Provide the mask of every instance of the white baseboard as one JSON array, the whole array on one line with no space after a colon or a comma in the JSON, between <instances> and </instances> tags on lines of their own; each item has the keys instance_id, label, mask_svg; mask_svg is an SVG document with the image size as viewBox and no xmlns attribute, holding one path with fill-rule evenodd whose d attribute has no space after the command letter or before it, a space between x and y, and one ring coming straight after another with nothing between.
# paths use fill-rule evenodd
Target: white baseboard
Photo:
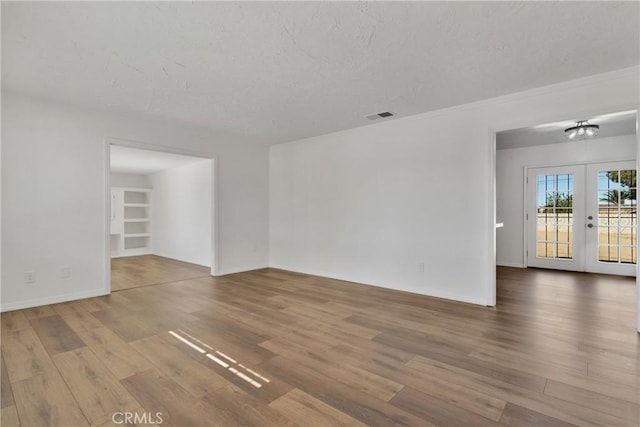
<instances>
[{"instance_id":1,"label":"white baseboard","mask_svg":"<svg viewBox=\"0 0 640 427\"><path fill-rule=\"evenodd\" d=\"M0 304L0 312L6 312L16 310L29 308L46 305L67 302L76 300L101 296L110 294L103 288L80 292L57 295L40 298ZM233 269L226 269L218 272L216 276L220 276L244 272L259 269L268 268L268 264L259 264L252 266L240 267Z\"/></svg>"},{"instance_id":2,"label":"white baseboard","mask_svg":"<svg viewBox=\"0 0 640 427\"><path fill-rule=\"evenodd\" d=\"M487 306L484 301L477 300L463 296L450 294L445 292L434 293L430 294L417 292L390 285L388 285L381 283L373 283L367 280L355 277L347 277L325 272L309 270L302 270L294 267L283 265L270 265L270 268L280 269L294 272L349 282L386 289L399 291L417 295L421 295L426 296L453 301L483 306Z\"/></svg>"},{"instance_id":3,"label":"white baseboard","mask_svg":"<svg viewBox=\"0 0 640 427\"><path fill-rule=\"evenodd\" d=\"M165 254L159 253L155 251L153 251L148 254L151 255L157 256L159 257L166 258L183 262L200 266L204 267L211 268L211 264L204 264L197 262L192 261L194 260L189 260L173 256L169 254Z\"/></svg>"},{"instance_id":4,"label":"white baseboard","mask_svg":"<svg viewBox=\"0 0 640 427\"><path fill-rule=\"evenodd\" d=\"M258 265L243 267L226 269L222 269L218 271L215 275L216 277L221 276L232 274L240 273L260 269L269 268L269 265L265 264L258 264Z\"/></svg>"},{"instance_id":5,"label":"white baseboard","mask_svg":"<svg viewBox=\"0 0 640 427\"><path fill-rule=\"evenodd\" d=\"M497 262L496 265L499 266L507 267L522 268L526 268L526 266L524 264L520 263L515 263L501 262Z\"/></svg>"},{"instance_id":6,"label":"white baseboard","mask_svg":"<svg viewBox=\"0 0 640 427\"><path fill-rule=\"evenodd\" d=\"M111 258L116 258L131 257L138 256L149 255L153 254L147 249L145 248L141 248L139 249L130 249L117 253L113 253L111 254Z\"/></svg>"},{"instance_id":7,"label":"white baseboard","mask_svg":"<svg viewBox=\"0 0 640 427\"><path fill-rule=\"evenodd\" d=\"M75 300L95 297L99 296L108 295L104 288L87 291L58 295L14 302L0 305L0 312L4 312L41 306L46 305L66 302Z\"/></svg>"}]
</instances>

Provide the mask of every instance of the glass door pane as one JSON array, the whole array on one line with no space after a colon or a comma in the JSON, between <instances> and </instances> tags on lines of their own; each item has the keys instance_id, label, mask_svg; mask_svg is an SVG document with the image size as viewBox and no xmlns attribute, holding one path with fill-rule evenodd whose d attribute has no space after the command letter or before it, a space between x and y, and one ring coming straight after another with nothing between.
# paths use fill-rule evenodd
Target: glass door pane
<instances>
[{"instance_id":1,"label":"glass door pane","mask_svg":"<svg viewBox=\"0 0 640 427\"><path fill-rule=\"evenodd\" d=\"M597 180L598 210L598 262L624 264L637 264L637 196L636 169L615 169L611 170L599 171Z\"/></svg>"},{"instance_id":2,"label":"glass door pane","mask_svg":"<svg viewBox=\"0 0 640 427\"><path fill-rule=\"evenodd\" d=\"M587 186L586 271L609 274L627 275L631 276L636 275L637 255L637 182L636 161L619 161L618 162L596 163L587 165Z\"/></svg>"},{"instance_id":3,"label":"glass door pane","mask_svg":"<svg viewBox=\"0 0 640 427\"><path fill-rule=\"evenodd\" d=\"M537 175L536 179L537 193L536 197L537 203L536 257L540 258L573 259L574 245L573 234L573 221L574 209L573 205L574 191L574 176L571 172L562 174Z\"/></svg>"}]
</instances>

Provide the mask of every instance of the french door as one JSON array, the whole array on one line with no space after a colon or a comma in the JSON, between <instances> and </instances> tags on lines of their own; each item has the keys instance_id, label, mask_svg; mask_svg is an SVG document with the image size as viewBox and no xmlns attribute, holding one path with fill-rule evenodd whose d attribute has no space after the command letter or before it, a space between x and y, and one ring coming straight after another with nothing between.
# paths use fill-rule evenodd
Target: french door
<instances>
[{"instance_id":1,"label":"french door","mask_svg":"<svg viewBox=\"0 0 640 427\"><path fill-rule=\"evenodd\" d=\"M528 212L527 216L528 232L528 245L527 256L528 266L546 268L577 271L585 271L585 229L585 201L585 170L583 165L529 169L527 182L528 186Z\"/></svg>"},{"instance_id":2,"label":"french door","mask_svg":"<svg viewBox=\"0 0 640 427\"><path fill-rule=\"evenodd\" d=\"M629 161L529 169L527 175L527 235L528 239L527 266L555 269L625 275L635 275L637 259L637 206L635 162Z\"/></svg>"}]
</instances>

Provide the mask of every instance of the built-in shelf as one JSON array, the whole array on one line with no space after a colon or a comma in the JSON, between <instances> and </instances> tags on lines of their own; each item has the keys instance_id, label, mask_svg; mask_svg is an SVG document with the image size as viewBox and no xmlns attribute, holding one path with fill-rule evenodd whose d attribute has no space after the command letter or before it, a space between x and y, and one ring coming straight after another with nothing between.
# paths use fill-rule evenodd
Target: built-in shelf
<instances>
[{"instance_id":1,"label":"built-in shelf","mask_svg":"<svg viewBox=\"0 0 640 427\"><path fill-rule=\"evenodd\" d=\"M112 188L111 250L113 257L124 256L141 255L150 253L151 248L150 217L150 189L134 188Z\"/></svg>"}]
</instances>

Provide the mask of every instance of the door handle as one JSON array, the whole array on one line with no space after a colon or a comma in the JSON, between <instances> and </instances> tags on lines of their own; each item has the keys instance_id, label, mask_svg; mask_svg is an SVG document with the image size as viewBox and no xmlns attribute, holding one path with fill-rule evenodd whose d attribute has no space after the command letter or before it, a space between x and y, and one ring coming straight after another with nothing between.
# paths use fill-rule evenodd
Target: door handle
<instances>
[{"instance_id":1,"label":"door handle","mask_svg":"<svg viewBox=\"0 0 640 427\"><path fill-rule=\"evenodd\" d=\"M593 216L588 216L587 218L588 220L592 220L593 218Z\"/></svg>"},{"instance_id":2,"label":"door handle","mask_svg":"<svg viewBox=\"0 0 640 427\"><path fill-rule=\"evenodd\" d=\"M588 224L587 225L588 228L592 228L595 226L591 223L590 223Z\"/></svg>"}]
</instances>

